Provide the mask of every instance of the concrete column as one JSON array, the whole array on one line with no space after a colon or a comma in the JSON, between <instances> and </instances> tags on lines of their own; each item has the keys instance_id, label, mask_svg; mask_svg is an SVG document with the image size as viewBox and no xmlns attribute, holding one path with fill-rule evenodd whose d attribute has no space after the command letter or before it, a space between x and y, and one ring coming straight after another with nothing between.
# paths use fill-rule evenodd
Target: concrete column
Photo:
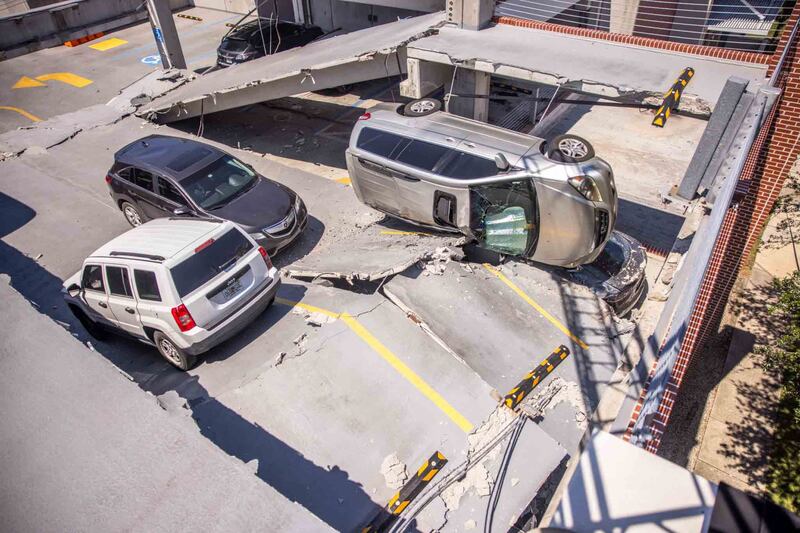
<instances>
[{"instance_id":1,"label":"concrete column","mask_svg":"<svg viewBox=\"0 0 800 533\"><path fill-rule=\"evenodd\" d=\"M461 28L471 30L479 30L485 28L491 20L493 13L495 2L494 0L447 0L447 20L458 25Z\"/></svg>"},{"instance_id":2,"label":"concrete column","mask_svg":"<svg viewBox=\"0 0 800 533\"><path fill-rule=\"evenodd\" d=\"M488 121L488 110L489 102L488 98L475 98L471 96L489 96L491 74L464 68L457 69L452 93L470 96L466 97L455 96L450 99L448 109L451 113L484 122Z\"/></svg>"},{"instance_id":3,"label":"concrete column","mask_svg":"<svg viewBox=\"0 0 800 533\"><path fill-rule=\"evenodd\" d=\"M610 0L610 21L609 32L632 36L640 1L638 0Z\"/></svg>"},{"instance_id":4,"label":"concrete column","mask_svg":"<svg viewBox=\"0 0 800 533\"><path fill-rule=\"evenodd\" d=\"M422 98L443 86L448 90L453 74L453 67L449 65L440 63L436 63L415 58L407 58L407 78L400 83L400 94L405 97L416 99Z\"/></svg>"},{"instance_id":5,"label":"concrete column","mask_svg":"<svg viewBox=\"0 0 800 533\"><path fill-rule=\"evenodd\" d=\"M169 4L169 0L146 0L151 25L159 52L161 56L161 63L164 68L171 68L186 69L187 65L183 53L171 10Z\"/></svg>"}]
</instances>

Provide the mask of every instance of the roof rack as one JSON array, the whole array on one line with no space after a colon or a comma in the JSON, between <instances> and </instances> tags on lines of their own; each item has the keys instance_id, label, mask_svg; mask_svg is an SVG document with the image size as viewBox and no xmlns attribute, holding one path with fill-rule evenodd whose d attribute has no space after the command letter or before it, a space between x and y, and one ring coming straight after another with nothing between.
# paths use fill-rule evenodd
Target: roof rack
<instances>
[{"instance_id":1,"label":"roof rack","mask_svg":"<svg viewBox=\"0 0 800 533\"><path fill-rule=\"evenodd\" d=\"M123 256L139 258L155 261L163 262L165 259L164 257L157 255L147 254L143 253L120 251L113 251L108 255L115 257Z\"/></svg>"}]
</instances>

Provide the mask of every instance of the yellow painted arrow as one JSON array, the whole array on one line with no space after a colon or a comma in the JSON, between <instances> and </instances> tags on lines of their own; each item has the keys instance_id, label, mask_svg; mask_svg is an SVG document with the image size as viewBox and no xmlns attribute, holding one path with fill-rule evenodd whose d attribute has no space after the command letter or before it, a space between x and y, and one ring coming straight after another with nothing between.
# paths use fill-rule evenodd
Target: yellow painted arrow
<instances>
[{"instance_id":1,"label":"yellow painted arrow","mask_svg":"<svg viewBox=\"0 0 800 533\"><path fill-rule=\"evenodd\" d=\"M75 74L67 72L61 72L59 73L50 73L38 76L34 79L26 76L21 77L18 81L12 88L16 89L38 87L46 86L45 81L55 80L76 87L81 88L93 83L93 81Z\"/></svg>"},{"instance_id":2,"label":"yellow painted arrow","mask_svg":"<svg viewBox=\"0 0 800 533\"><path fill-rule=\"evenodd\" d=\"M15 84L12 88L13 89L28 88L45 86L45 84L36 80L26 76L22 76Z\"/></svg>"}]
</instances>

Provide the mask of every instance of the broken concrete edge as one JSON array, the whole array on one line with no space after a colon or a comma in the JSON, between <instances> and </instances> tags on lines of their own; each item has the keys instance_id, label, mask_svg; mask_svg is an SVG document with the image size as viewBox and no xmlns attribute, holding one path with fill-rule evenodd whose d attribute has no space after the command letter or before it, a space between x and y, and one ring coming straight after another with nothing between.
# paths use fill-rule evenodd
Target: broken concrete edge
<instances>
[{"instance_id":1,"label":"broken concrete edge","mask_svg":"<svg viewBox=\"0 0 800 533\"><path fill-rule=\"evenodd\" d=\"M654 105L660 105L664 98L664 94L656 91L645 91L622 87L589 79L572 79L550 72L533 70L525 67L478 57L458 58L444 51L419 48L414 48L407 57L467 68L505 77L554 86L559 88L592 95L606 99ZM678 110L695 115L706 117L711 115L712 105L705 100L692 94L685 94L679 103Z\"/></svg>"},{"instance_id":2,"label":"broken concrete edge","mask_svg":"<svg viewBox=\"0 0 800 533\"><path fill-rule=\"evenodd\" d=\"M113 98L107 104L97 104L74 111L55 116L49 119L0 134L0 162L20 156L30 149L46 150L62 144L84 131L115 124L134 113L139 106L156 97L167 93L185 83L187 79L182 72L171 70L165 71L159 70L150 73L120 91L119 95Z\"/></svg>"},{"instance_id":3,"label":"broken concrete edge","mask_svg":"<svg viewBox=\"0 0 800 533\"><path fill-rule=\"evenodd\" d=\"M350 63L368 61L379 55L388 56L395 54L412 42L436 34L439 28L447 23L442 12L442 20L420 32L400 41L392 46L339 58L325 62L315 64L313 69L300 67L274 76L260 78L236 85L222 88L218 90L164 105L159 107L157 103L135 114L150 121L156 121L158 115L169 113L177 108L180 116L181 109L187 104L202 101L210 98L215 101L217 95L222 95L243 89L297 76L313 77L314 72Z\"/></svg>"}]
</instances>

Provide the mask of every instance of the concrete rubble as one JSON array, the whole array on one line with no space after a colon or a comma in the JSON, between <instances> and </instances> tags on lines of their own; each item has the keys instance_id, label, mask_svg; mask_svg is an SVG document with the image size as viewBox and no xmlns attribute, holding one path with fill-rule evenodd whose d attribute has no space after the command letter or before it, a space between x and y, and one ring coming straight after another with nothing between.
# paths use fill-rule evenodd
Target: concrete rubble
<instances>
[{"instance_id":1,"label":"concrete rubble","mask_svg":"<svg viewBox=\"0 0 800 533\"><path fill-rule=\"evenodd\" d=\"M408 479L408 472L405 464L399 460L398 455L394 452L386 457L382 463L380 468L380 472L384 477L386 486L392 489L400 489Z\"/></svg>"},{"instance_id":2,"label":"concrete rubble","mask_svg":"<svg viewBox=\"0 0 800 533\"><path fill-rule=\"evenodd\" d=\"M119 95L105 104L98 104L70 113L63 114L35 124L0 134L0 161L18 156L24 152L40 154L47 150L68 140L83 131L114 124L133 113L141 105L180 86L188 80L187 76L179 71L169 71L157 70L120 91Z\"/></svg>"}]
</instances>

